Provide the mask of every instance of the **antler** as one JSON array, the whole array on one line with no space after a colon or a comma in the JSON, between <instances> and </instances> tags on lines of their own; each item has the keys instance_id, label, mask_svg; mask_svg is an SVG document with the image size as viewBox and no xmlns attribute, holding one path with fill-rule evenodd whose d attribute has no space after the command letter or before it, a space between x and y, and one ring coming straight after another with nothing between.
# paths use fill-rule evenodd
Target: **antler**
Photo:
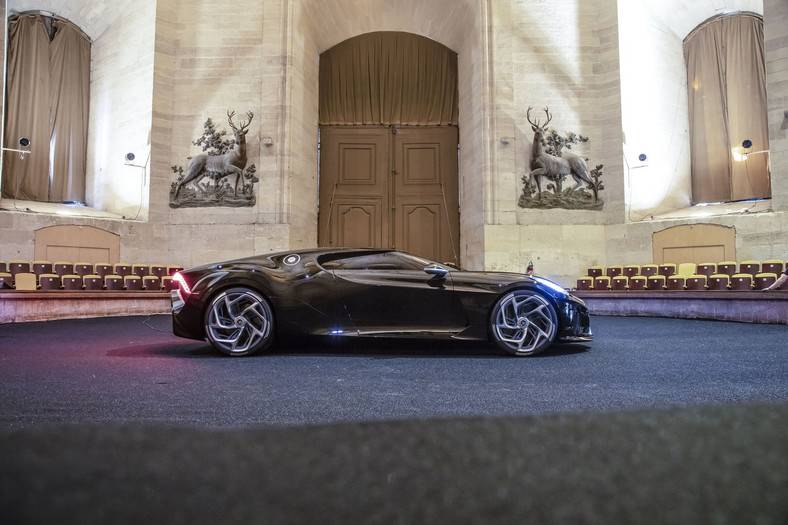
<instances>
[{"instance_id":1,"label":"antler","mask_svg":"<svg viewBox=\"0 0 788 525\"><path fill-rule=\"evenodd\" d=\"M235 114L235 110L231 113L228 109L227 114L228 118L228 122L233 131L237 131L237 127L233 124L232 119L232 118Z\"/></svg>"},{"instance_id":2,"label":"antler","mask_svg":"<svg viewBox=\"0 0 788 525\"><path fill-rule=\"evenodd\" d=\"M552 116L549 112L549 111L548 107L544 107L543 109L546 115L547 119L544 125L546 127L548 123L552 120Z\"/></svg>"},{"instance_id":3,"label":"antler","mask_svg":"<svg viewBox=\"0 0 788 525\"><path fill-rule=\"evenodd\" d=\"M241 131L245 131L251 123L252 120L254 115L251 111L246 111L247 115L250 119L245 123L241 122Z\"/></svg>"},{"instance_id":4,"label":"antler","mask_svg":"<svg viewBox=\"0 0 788 525\"><path fill-rule=\"evenodd\" d=\"M545 128L552 119L552 115L549 113L549 109L545 106L543 109L546 115L547 119L543 124L538 121L532 121L530 117L530 112L533 108L529 106L527 110L527 115L526 113L527 120L531 125L537 128Z\"/></svg>"}]
</instances>

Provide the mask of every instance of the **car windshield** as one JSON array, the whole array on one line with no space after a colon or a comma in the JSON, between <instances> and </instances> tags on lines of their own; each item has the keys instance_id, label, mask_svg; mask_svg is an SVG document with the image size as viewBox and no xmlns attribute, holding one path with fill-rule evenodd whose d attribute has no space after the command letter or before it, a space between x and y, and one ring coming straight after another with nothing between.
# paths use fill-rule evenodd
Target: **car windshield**
<instances>
[{"instance_id":1,"label":"car windshield","mask_svg":"<svg viewBox=\"0 0 788 525\"><path fill-rule=\"evenodd\" d=\"M320 264L327 270L416 270L421 271L434 262L401 252L387 252L371 253L361 252L363 253L349 254L326 260L321 260Z\"/></svg>"}]
</instances>

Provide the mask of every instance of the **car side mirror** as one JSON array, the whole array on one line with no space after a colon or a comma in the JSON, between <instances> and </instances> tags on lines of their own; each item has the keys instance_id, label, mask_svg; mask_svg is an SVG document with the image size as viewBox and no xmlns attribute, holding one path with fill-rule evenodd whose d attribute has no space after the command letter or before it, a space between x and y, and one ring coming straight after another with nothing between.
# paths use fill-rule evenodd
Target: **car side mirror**
<instances>
[{"instance_id":1,"label":"car side mirror","mask_svg":"<svg viewBox=\"0 0 788 525\"><path fill-rule=\"evenodd\" d=\"M436 264L431 264L424 268L424 272L428 274L437 276L441 277L445 277L448 272L446 268Z\"/></svg>"}]
</instances>

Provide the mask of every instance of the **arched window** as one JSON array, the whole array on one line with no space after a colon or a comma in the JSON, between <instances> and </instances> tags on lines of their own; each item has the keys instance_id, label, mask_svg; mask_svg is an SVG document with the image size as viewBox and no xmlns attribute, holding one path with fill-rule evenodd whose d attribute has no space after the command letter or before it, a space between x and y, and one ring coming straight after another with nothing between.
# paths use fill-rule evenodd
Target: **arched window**
<instances>
[{"instance_id":1,"label":"arched window","mask_svg":"<svg viewBox=\"0 0 788 525\"><path fill-rule=\"evenodd\" d=\"M701 24L684 41L684 52L687 69L691 153L692 203L711 203L771 197L769 168L767 114L763 36L763 22L760 16L752 14L737 14L716 17Z\"/></svg>"},{"instance_id":2,"label":"arched window","mask_svg":"<svg viewBox=\"0 0 788 525\"><path fill-rule=\"evenodd\" d=\"M27 13L11 17L8 24L8 47L4 146L16 147L19 137L30 138L30 154L23 159L13 152L4 156L2 174L2 197L47 202L85 202L85 187L90 76L90 39L78 28L67 20L36 14Z\"/></svg>"}]
</instances>

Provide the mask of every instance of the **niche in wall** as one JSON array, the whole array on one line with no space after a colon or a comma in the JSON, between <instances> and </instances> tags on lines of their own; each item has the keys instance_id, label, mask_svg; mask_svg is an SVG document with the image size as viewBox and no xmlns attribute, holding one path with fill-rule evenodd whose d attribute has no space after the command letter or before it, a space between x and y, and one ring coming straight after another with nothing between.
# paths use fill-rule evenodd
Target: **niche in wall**
<instances>
[{"instance_id":1,"label":"niche in wall","mask_svg":"<svg viewBox=\"0 0 788 525\"><path fill-rule=\"evenodd\" d=\"M102 229L90 226L66 225L58 225L38 229L35 233L35 246L34 251L36 260L101 263L119 263L120 241L120 235Z\"/></svg>"},{"instance_id":2,"label":"niche in wall","mask_svg":"<svg viewBox=\"0 0 788 525\"><path fill-rule=\"evenodd\" d=\"M735 235L735 228L709 224L693 224L671 227L654 233L652 238L653 260L655 264L672 263L678 264L687 262L700 263L736 260Z\"/></svg>"}]
</instances>

